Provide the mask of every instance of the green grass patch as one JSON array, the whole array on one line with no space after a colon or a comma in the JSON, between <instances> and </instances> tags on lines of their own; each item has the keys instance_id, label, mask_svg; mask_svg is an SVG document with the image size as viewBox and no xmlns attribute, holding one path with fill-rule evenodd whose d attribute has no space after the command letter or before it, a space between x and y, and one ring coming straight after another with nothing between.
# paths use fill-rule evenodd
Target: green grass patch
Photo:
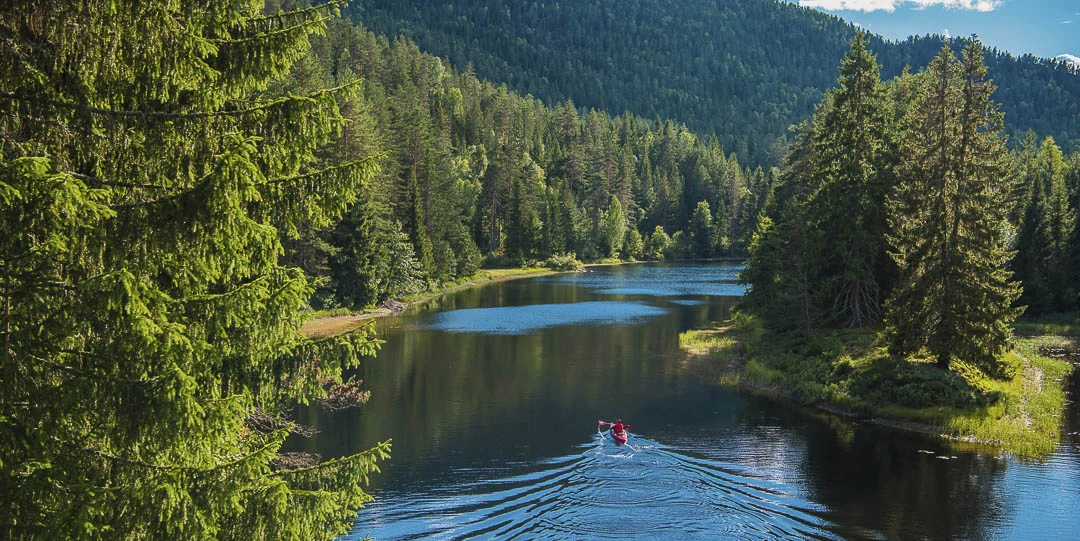
<instances>
[{"instance_id":1,"label":"green grass patch","mask_svg":"<svg viewBox=\"0 0 1080 541\"><path fill-rule=\"evenodd\" d=\"M1007 360L1014 366L1013 375L1009 380L987 379L979 383L1000 398L996 401L976 410L958 410L941 417L950 434L962 438L976 436L978 440L995 443L1016 454L1030 456L1045 455L1053 452L1060 438L1061 418L1066 402L1064 384L1073 367L1069 362L1041 355L1044 348L1058 344L1060 338L1017 339L1015 348Z\"/></svg>"},{"instance_id":2,"label":"green grass patch","mask_svg":"<svg viewBox=\"0 0 1080 541\"><path fill-rule=\"evenodd\" d=\"M304 314L312 318L321 318L345 315L352 314L354 310L344 307L336 307L338 308L333 308L318 310L304 310Z\"/></svg>"},{"instance_id":3,"label":"green grass patch","mask_svg":"<svg viewBox=\"0 0 1080 541\"><path fill-rule=\"evenodd\" d=\"M1051 454L1060 440L1061 416L1065 406L1065 381L1072 369L1070 362L1043 354L1072 346L1062 337L1019 338L1013 351L1005 355L1008 379L995 379L962 362L954 362L948 371L924 359L899 360L889 356L877 330L865 329L778 334L765 330L754 318L740 314L728 321L680 335L680 344L692 358L689 364L718 383L746 385L793 398L801 402L862 417L881 419L964 442L996 446L1023 457Z\"/></svg>"},{"instance_id":4,"label":"green grass patch","mask_svg":"<svg viewBox=\"0 0 1080 541\"><path fill-rule=\"evenodd\" d=\"M1059 336L1064 337L1069 336L1073 337L1080 336L1080 312L1069 312L1032 316L1024 315L1013 324L1014 331L1017 335L1028 336Z\"/></svg>"},{"instance_id":5,"label":"green grass patch","mask_svg":"<svg viewBox=\"0 0 1080 541\"><path fill-rule=\"evenodd\" d=\"M594 265L618 265L626 262L618 258L601 258L592 263Z\"/></svg>"},{"instance_id":6,"label":"green grass patch","mask_svg":"<svg viewBox=\"0 0 1080 541\"><path fill-rule=\"evenodd\" d=\"M551 273L552 271L545 267L531 267L527 268L493 269L482 269L468 281L490 281L515 277L528 276Z\"/></svg>"}]
</instances>

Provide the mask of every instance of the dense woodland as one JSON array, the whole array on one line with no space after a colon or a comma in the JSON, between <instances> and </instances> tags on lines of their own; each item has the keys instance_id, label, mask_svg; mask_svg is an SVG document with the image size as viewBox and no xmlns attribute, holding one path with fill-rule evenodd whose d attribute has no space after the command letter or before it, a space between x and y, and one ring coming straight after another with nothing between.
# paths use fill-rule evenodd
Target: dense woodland
<instances>
[{"instance_id":1,"label":"dense woodland","mask_svg":"<svg viewBox=\"0 0 1080 541\"><path fill-rule=\"evenodd\" d=\"M352 17L380 35L409 37L423 49L460 67L472 65L479 77L506 83L513 91L532 94L551 103L573 100L576 105L621 114L624 110L648 119L659 117L685 123L697 134L716 134L722 147L736 153L745 165L778 165L790 136L787 127L805 120L835 79L835 68L857 28L840 18L792 3L773 0L650 0L629 2L510 0L463 2L404 2L397 0L355 0L349 7ZM984 53L990 76L1000 88L995 96L1007 114L1007 131L1015 139L1030 129L1070 149L1080 130L1080 80L1063 64L1030 56L1017 57L990 49ZM938 36L915 37L901 42L889 42L870 36L886 80L901 74L906 65L917 71L927 66L943 45Z\"/></svg>"},{"instance_id":2,"label":"dense woodland","mask_svg":"<svg viewBox=\"0 0 1080 541\"><path fill-rule=\"evenodd\" d=\"M1011 333L1009 326L1025 305L1033 313L1076 308L1078 280L1072 271L1080 257L1076 223L1080 185L1080 151L1068 161L1052 138L1041 139L1030 131L1013 154L1005 146L1003 117L977 41L969 42L958 59L945 45L926 70L884 83L868 40L859 32L841 65L838 86L830 91L808 122L802 125L754 234L744 278L752 286L743 305L779 330L884 325L891 352L901 357L927 351L944 367L959 358L992 374Z\"/></svg>"},{"instance_id":3,"label":"dense woodland","mask_svg":"<svg viewBox=\"0 0 1080 541\"><path fill-rule=\"evenodd\" d=\"M341 372L376 350L373 330L316 342L298 332L313 287L301 270L281 263L282 238L291 232L335 224L376 165L365 159L322 167L315 156L344 129L337 103L355 92L355 84L291 95L267 91L270 82L289 72L309 48L308 36L321 31L329 10L325 7L263 17L261 0L221 0L195 7L186 2L33 1L0 3L0 266L0 539L324 539L346 531L358 507L371 498L361 489L378 460L388 458L389 444L323 463L298 464L277 452L295 427L284 414L286 404L324 399L360 399L355 385L341 382Z\"/></svg>"},{"instance_id":4,"label":"dense woodland","mask_svg":"<svg viewBox=\"0 0 1080 541\"><path fill-rule=\"evenodd\" d=\"M348 122L343 138L320 156L328 164L374 156L381 170L361 191L360 200L341 222L329 229L309 229L289 245L289 259L323 281L315 307L362 307L390 297L400 297L474 274L480 264L515 265L574 256L587 261L609 258L702 258L743 254L773 173L744 167L712 137L702 138L680 123L579 109L571 102L550 106L455 69L403 39L388 40L338 19L283 84L283 90L310 92L362 77L361 91L341 109Z\"/></svg>"},{"instance_id":5,"label":"dense woodland","mask_svg":"<svg viewBox=\"0 0 1080 541\"><path fill-rule=\"evenodd\" d=\"M341 376L379 345L370 328L322 341L298 332L309 307L363 307L471 276L479 266L619 258L701 258L749 254L747 305L776 328L882 326L897 356L926 349L945 366L959 357L991 372L1021 305L1033 313L1076 309L1080 155L1056 144L1078 134L1080 78L1055 64L985 52L976 40L950 48L934 38L884 45L820 14L767 1L642 3L478 4L355 3L347 13L377 27L433 18L473 35L465 39L430 25L407 32L450 62L425 53L410 39L381 37L335 14L337 5L294 8L292 1L216 0L203 3L34 0L2 3L0 7L0 206L0 538L175 538L316 539L344 532L368 495L360 488L389 452L389 443L347 458L299 464L278 451L286 437L301 430L288 420L288 404L316 401L340 406L364 401L359 382ZM928 67L902 74L898 63Z\"/></svg>"}]
</instances>

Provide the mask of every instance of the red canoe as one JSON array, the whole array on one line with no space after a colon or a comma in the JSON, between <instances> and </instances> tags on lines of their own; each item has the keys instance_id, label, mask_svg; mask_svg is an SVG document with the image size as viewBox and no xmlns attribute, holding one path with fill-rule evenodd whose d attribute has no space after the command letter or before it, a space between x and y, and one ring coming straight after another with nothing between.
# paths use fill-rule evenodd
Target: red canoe
<instances>
[{"instance_id":1,"label":"red canoe","mask_svg":"<svg viewBox=\"0 0 1080 541\"><path fill-rule=\"evenodd\" d=\"M626 431L617 432L613 427L610 431L611 436L615 440L616 444L625 444L628 439L628 435Z\"/></svg>"}]
</instances>

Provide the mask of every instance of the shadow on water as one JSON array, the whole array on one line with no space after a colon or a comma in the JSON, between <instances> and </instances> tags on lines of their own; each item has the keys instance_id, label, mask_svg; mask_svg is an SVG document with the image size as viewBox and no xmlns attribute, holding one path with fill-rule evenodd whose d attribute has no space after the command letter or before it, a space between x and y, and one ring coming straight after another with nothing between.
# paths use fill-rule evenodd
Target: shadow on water
<instances>
[{"instance_id":1,"label":"shadow on water","mask_svg":"<svg viewBox=\"0 0 1080 541\"><path fill-rule=\"evenodd\" d=\"M725 318L737 299L729 296L738 266L714 265L612 267L587 273L501 283L455 293L377 323L378 334L387 341L377 357L356 370L373 394L363 408L337 412L298 410L298 420L322 430L313 439L288 441L289 450L307 450L329 458L356 453L390 437L394 440L393 456L372 479L373 504L360 512L353 535L395 539L517 538L528 539L846 538L851 539L1068 539L1080 524L1080 453L1067 438L1056 455L1039 464L951 449L934 439L810 413L790 403L703 384L685 368L678 333ZM617 447L591 433L597 419L616 416L634 424L633 447ZM1071 432L1080 431L1074 407Z\"/></svg>"}]
</instances>

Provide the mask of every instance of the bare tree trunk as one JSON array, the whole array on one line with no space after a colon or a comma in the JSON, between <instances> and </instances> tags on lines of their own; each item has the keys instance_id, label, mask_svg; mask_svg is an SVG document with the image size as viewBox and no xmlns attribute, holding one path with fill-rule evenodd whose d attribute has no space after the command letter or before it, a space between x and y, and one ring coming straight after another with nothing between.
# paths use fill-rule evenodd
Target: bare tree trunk
<instances>
[{"instance_id":1,"label":"bare tree trunk","mask_svg":"<svg viewBox=\"0 0 1080 541\"><path fill-rule=\"evenodd\" d=\"M492 191L490 208L489 229L489 252L495 252L498 247L498 231L496 219L497 201L497 186L493 186Z\"/></svg>"}]
</instances>

